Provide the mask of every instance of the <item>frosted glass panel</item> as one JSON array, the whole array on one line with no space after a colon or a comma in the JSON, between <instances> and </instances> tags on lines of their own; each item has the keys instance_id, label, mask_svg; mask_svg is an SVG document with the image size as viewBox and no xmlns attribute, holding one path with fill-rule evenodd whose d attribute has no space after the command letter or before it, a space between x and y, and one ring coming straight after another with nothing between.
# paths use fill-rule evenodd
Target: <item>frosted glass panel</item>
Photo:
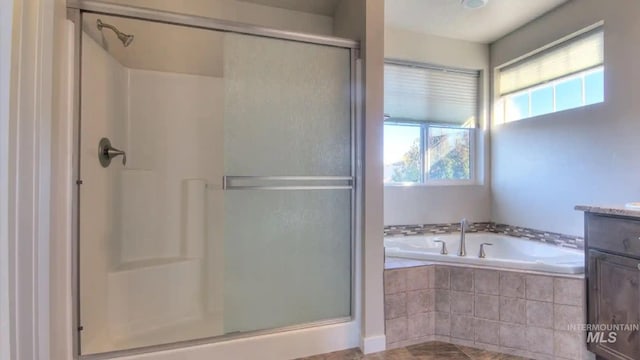
<instances>
[{"instance_id":1,"label":"frosted glass panel","mask_svg":"<svg viewBox=\"0 0 640 360\"><path fill-rule=\"evenodd\" d=\"M350 316L351 290L351 190L225 190L224 253L225 262L224 295L224 332L251 331ZM350 53L344 49L227 33L224 42L225 107L224 112L224 168L226 176L351 176ZM272 186L275 180L252 179L252 186ZM293 186L306 183L302 181L276 180L280 186ZM314 185L335 185L335 182L319 180Z\"/></svg>"},{"instance_id":2,"label":"frosted glass panel","mask_svg":"<svg viewBox=\"0 0 640 360\"><path fill-rule=\"evenodd\" d=\"M248 191L235 190L225 192L225 262L224 300L225 308L224 333L270 328L348 316L350 315L351 234L350 190L266 191Z\"/></svg>"},{"instance_id":3,"label":"frosted glass panel","mask_svg":"<svg viewBox=\"0 0 640 360\"><path fill-rule=\"evenodd\" d=\"M324 175L345 176L351 174L350 117L350 53L345 49L226 33L224 43L225 111L225 175Z\"/></svg>"}]
</instances>

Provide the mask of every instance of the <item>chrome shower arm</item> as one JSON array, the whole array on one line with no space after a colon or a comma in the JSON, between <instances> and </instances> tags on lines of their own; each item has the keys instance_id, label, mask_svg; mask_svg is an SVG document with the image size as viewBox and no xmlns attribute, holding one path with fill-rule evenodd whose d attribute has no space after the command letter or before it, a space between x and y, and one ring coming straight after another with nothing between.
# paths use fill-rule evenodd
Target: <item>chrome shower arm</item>
<instances>
[{"instance_id":1,"label":"chrome shower arm","mask_svg":"<svg viewBox=\"0 0 640 360\"><path fill-rule=\"evenodd\" d=\"M113 31L117 34L121 33L116 27L110 24L102 22L102 20L101 19L97 19L97 28L100 30L104 29L102 28L107 28L112 30Z\"/></svg>"},{"instance_id":2,"label":"chrome shower arm","mask_svg":"<svg viewBox=\"0 0 640 360\"><path fill-rule=\"evenodd\" d=\"M117 35L118 39L122 42L125 47L129 46L132 42L134 38L134 35L126 34L122 32L114 26L110 24L106 23L104 23L101 19L97 19L97 26L98 30L102 30L103 28L107 28L111 30Z\"/></svg>"}]
</instances>

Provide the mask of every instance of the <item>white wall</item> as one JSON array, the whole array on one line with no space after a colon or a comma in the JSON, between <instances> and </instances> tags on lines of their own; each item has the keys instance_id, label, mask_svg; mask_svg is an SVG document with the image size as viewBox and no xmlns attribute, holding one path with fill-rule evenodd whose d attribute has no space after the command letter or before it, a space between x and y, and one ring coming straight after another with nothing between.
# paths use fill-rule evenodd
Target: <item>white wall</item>
<instances>
[{"instance_id":1,"label":"white wall","mask_svg":"<svg viewBox=\"0 0 640 360\"><path fill-rule=\"evenodd\" d=\"M13 3L9 2L0 7L0 194L9 194L9 179L10 175L9 166L9 135L10 114L9 110L11 89L10 85L11 63L11 51ZM0 360L10 360L14 355L13 330L15 325L10 317L13 317L10 299L12 295L10 278L11 266L9 261L11 248L9 238L9 200L7 196L2 196L0 203Z\"/></svg>"},{"instance_id":2,"label":"white wall","mask_svg":"<svg viewBox=\"0 0 640 360\"><path fill-rule=\"evenodd\" d=\"M576 204L619 204L640 199L640 169L637 158L640 148L638 140L640 105L636 95L640 93L640 77L637 60L640 55L640 25L638 18L640 3L635 1L574 0L536 20L493 44L491 48L491 66L497 66L604 19L605 43L605 103L505 124L492 128L492 163L493 219L498 222L575 235L583 235L582 213L572 210Z\"/></svg>"},{"instance_id":3,"label":"white wall","mask_svg":"<svg viewBox=\"0 0 640 360\"><path fill-rule=\"evenodd\" d=\"M58 49L54 47L54 12L61 3L54 1L4 1L2 15L2 74L3 84L2 97L3 115L0 119L2 132L0 143L2 150L0 176L3 194L0 198L5 210L0 211L0 234L2 246L0 250L8 255L8 262L2 262L3 274L8 276L7 283L1 282L3 292L8 289L7 297L9 310L8 335L1 335L2 347L6 344L4 340L9 337L8 348L0 350L0 356L8 355L12 359L48 358L51 337L49 331L50 277L50 195L52 132L52 124L54 116L53 99L54 59ZM6 24L12 29L6 29L4 21L10 19ZM4 319L6 307L0 314ZM10 68L10 74L4 72Z\"/></svg>"},{"instance_id":4,"label":"white wall","mask_svg":"<svg viewBox=\"0 0 640 360\"><path fill-rule=\"evenodd\" d=\"M363 252L364 264L364 280L363 305L364 309L363 324L363 331L364 339L362 349L364 353L380 351L385 345L380 343L386 340L381 335L384 330L383 273L384 262L383 229L383 216L384 202L382 185L383 173L383 126L384 112L383 107L384 31L384 2L380 0L365 0L365 27L363 43L364 51L364 129L363 133L364 139L364 182L364 230L363 235L365 240Z\"/></svg>"},{"instance_id":5,"label":"white wall","mask_svg":"<svg viewBox=\"0 0 640 360\"><path fill-rule=\"evenodd\" d=\"M463 218L476 222L491 220L488 153L489 149L488 135L486 131L488 96L481 96L481 108L480 127L477 131L476 142L476 161L479 183L475 185L455 186L384 186L384 225L443 223L456 222ZM489 49L487 45L423 34L385 26L385 44L384 52L385 58L404 60L482 71L482 94L488 94Z\"/></svg>"},{"instance_id":6,"label":"white wall","mask_svg":"<svg viewBox=\"0 0 640 360\"><path fill-rule=\"evenodd\" d=\"M361 218L357 225L356 235L361 242L356 245L357 286L356 301L357 320L360 322L361 340L360 346L364 354L384 350L386 345L384 333L385 329L384 315L383 284L382 278L384 265L383 228L383 191L382 187L383 169L383 139L382 134L383 126L383 54L384 2L380 0L342 0L338 5L335 16L335 35L361 40L360 57L363 61L361 77L362 91L357 116L361 122L359 129L362 143L359 150L362 160L358 169L360 176L357 183L361 198Z\"/></svg>"}]
</instances>

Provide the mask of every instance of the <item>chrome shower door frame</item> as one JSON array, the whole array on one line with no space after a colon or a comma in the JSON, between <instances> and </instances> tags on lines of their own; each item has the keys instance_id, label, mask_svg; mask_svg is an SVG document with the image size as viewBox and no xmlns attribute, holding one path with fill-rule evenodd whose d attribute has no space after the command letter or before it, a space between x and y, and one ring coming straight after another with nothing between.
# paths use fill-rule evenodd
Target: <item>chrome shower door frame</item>
<instances>
[{"instance_id":1,"label":"chrome shower door frame","mask_svg":"<svg viewBox=\"0 0 640 360\"><path fill-rule=\"evenodd\" d=\"M67 0L67 18L74 24L73 43L73 91L72 95L73 139L72 164L75 187L72 200L72 223L73 235L71 240L72 328L72 344L75 359L102 359L167 350L275 333L333 324L349 322L359 319L358 309L360 296L357 292L360 282L358 278L360 261L357 257L357 251L361 246L360 234L362 201L362 173L361 168L363 152L362 145L362 94L359 88L362 78L360 65L360 42L355 40L287 31L256 26L224 20L87 0ZM154 345L137 348L85 355L81 355L80 282L80 201L82 181L80 156L81 136L81 103L82 18L84 12L107 15L215 31L229 32L347 49L350 53L350 97L351 159L351 176L328 179L348 181L348 185L337 186L336 189L351 189L351 271L350 316L270 329L251 331ZM227 184L227 177L223 181Z\"/></svg>"}]
</instances>

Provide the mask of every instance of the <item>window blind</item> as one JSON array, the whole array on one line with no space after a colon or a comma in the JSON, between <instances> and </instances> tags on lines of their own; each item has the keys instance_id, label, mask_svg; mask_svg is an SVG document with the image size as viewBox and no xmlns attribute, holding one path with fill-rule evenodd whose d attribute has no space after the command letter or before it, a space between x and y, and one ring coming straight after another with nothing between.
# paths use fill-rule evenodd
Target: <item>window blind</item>
<instances>
[{"instance_id":1,"label":"window blind","mask_svg":"<svg viewBox=\"0 0 640 360\"><path fill-rule=\"evenodd\" d=\"M602 65L604 60L603 49L604 38L602 29L600 28L569 40L503 68L499 70L499 91L500 95L511 93L563 77L572 74Z\"/></svg>"},{"instance_id":2,"label":"window blind","mask_svg":"<svg viewBox=\"0 0 640 360\"><path fill-rule=\"evenodd\" d=\"M463 127L475 127L477 122L478 106L478 93L479 71L462 71L392 63L385 63L384 72L384 107L385 115L391 120L405 120L438 123Z\"/></svg>"}]
</instances>

